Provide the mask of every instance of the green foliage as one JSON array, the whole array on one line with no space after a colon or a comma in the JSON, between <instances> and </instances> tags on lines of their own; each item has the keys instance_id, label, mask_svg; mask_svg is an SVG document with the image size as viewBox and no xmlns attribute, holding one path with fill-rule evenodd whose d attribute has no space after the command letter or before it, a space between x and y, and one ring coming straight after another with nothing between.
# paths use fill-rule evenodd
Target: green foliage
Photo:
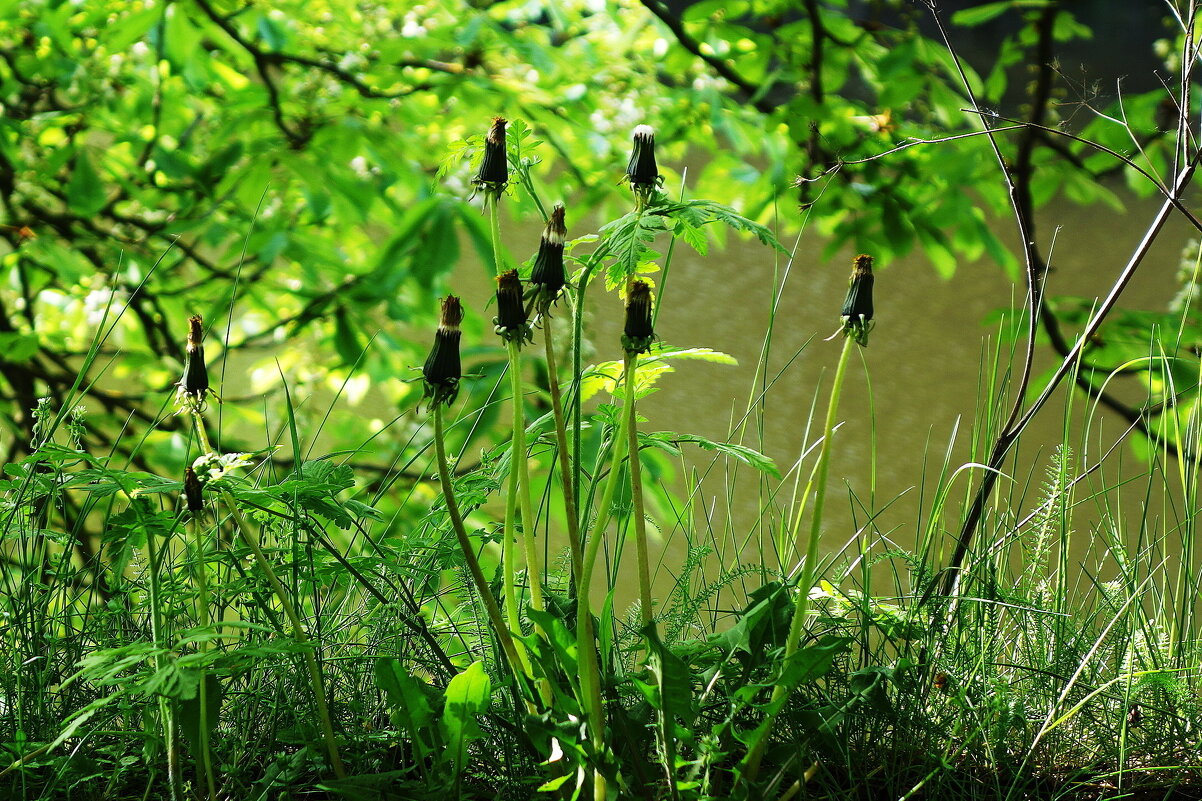
<instances>
[{"instance_id":1,"label":"green foliage","mask_svg":"<svg viewBox=\"0 0 1202 801\"><path fill-rule=\"evenodd\" d=\"M746 408L761 416L724 438L650 429L631 404L672 387L671 373L687 360L734 364L712 347L658 342L634 359L629 393L617 342L591 342L593 302L636 278L664 284L677 244L708 257L735 246L784 262L784 236L815 230L829 253L852 246L884 264L917 248L946 279L980 258L1018 275L1018 263L986 223L1014 200L1027 214L1058 195L1078 204L1119 202L1100 179L1113 174L1150 193L1178 158L1159 93L1136 96L1076 127L1062 86L1029 98L1032 125L1004 132L1005 117L971 109L1014 107L1016 70L1045 47L1089 38L1091 31L1053 0L990 2L952 15L965 28L1015 22L980 75L927 35L917 6L861 8L853 3L697 2L676 15L659 2L464 3L404 6L315 2L238 6L225 0L0 4L0 372L10 453L0 476L0 744L10 756L0 787L20 798L187 798L216 766L221 796L378 798L613 797L711 799L1041 795L1071 767L1080 786L1165 793L1183 765L1198 764L1198 574L1175 555L1195 552L1197 459L1183 459L1169 477L1157 447L1198 453L1198 245L1182 254L1179 296L1170 312L1116 312L1074 365L1088 391L1133 375L1149 399L1136 416L1150 433L1145 496L1169 498L1164 519L1123 520L1109 478L1094 486L1096 565L1071 565L1076 483L1109 466L1077 463L1096 443L1058 446L1037 509L1011 494L986 507L955 598L922 598L941 564L941 535L963 523L952 479L981 465L982 454L941 476L902 528L926 533L913 549L876 527L894 500L851 498L867 516L839 570L777 552L811 511L810 452L783 477L769 441L748 445L743 432L767 429L760 382ZM413 385L441 294L489 295L494 263L534 249L504 227L541 226L552 198L569 208L576 283L556 308L572 329L570 369L554 375L551 357L505 358L478 303L461 324L463 398L438 445L450 454L449 481L434 480L432 435ZM487 222L469 185L490 116L508 117L509 188ZM208 366L222 389L206 410L170 407L183 362L184 320L204 315ZM631 198L619 181L633 125L654 125L664 190ZM1072 332L1091 318L1094 299L1053 298L1050 321ZM597 596L581 591L577 554L555 558L572 533L593 549ZM636 548L647 543L659 597L632 604ZM515 474L533 509L501 509L501 488ZM980 132L989 127L1015 189L1009 194ZM199 473L201 500L180 498L185 465ZM726 483L719 490L685 446L701 449ZM519 570L505 535L533 538ZM745 491L755 507L752 532L738 518ZM1018 462L1001 471L1023 480L1039 470ZM1002 416L987 395L980 431ZM770 329L757 370L768 376ZM508 620L487 614L501 594Z\"/></svg>"}]
</instances>

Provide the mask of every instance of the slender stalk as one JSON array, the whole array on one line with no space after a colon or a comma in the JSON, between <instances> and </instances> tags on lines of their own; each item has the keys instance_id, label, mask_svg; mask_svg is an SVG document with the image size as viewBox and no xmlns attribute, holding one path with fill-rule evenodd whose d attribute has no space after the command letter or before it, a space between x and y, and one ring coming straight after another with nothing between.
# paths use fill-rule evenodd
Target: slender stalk
<instances>
[{"instance_id":1,"label":"slender stalk","mask_svg":"<svg viewBox=\"0 0 1202 801\"><path fill-rule=\"evenodd\" d=\"M338 749L321 673L312 643L305 632L301 619L289 598L286 589L267 560L255 531L247 525L233 496L228 490L221 489L220 494L240 535L251 550L258 566L265 576L289 622L294 640L301 646L301 653L307 668L325 744L336 776L344 779L347 774ZM204 427L203 419L198 411L193 409L193 417L199 440L206 454L214 454Z\"/></svg>"},{"instance_id":2,"label":"slender stalk","mask_svg":"<svg viewBox=\"0 0 1202 801\"><path fill-rule=\"evenodd\" d=\"M648 549L639 455L636 408L636 375L638 355L634 353L626 353L624 381L625 385L625 419L624 426L628 439L627 443L632 500L632 511L635 533L640 605L640 621L643 628L653 624L653 603L651 591Z\"/></svg>"},{"instance_id":3,"label":"slender stalk","mask_svg":"<svg viewBox=\"0 0 1202 801\"><path fill-rule=\"evenodd\" d=\"M179 801L183 796L182 780L179 771L179 743L174 711L169 698L159 695L158 700L160 715L163 722L165 746L167 757L168 782L171 801ZM160 557L154 535L146 536L147 555L149 568L148 579L151 612L150 619L152 640L158 650L165 648L165 635L161 613L161 587L159 579ZM163 653L159 652L154 659L157 672L165 669Z\"/></svg>"},{"instance_id":4,"label":"slender stalk","mask_svg":"<svg viewBox=\"0 0 1202 801\"><path fill-rule=\"evenodd\" d=\"M530 588L532 608L540 612L545 608L542 587L542 568L535 540L536 521L530 494L530 480L525 437L525 421L520 364L520 346L515 340L507 343L509 353L513 412L513 422L511 464L511 477L516 474L518 501L526 560L527 578Z\"/></svg>"},{"instance_id":5,"label":"slender stalk","mask_svg":"<svg viewBox=\"0 0 1202 801\"><path fill-rule=\"evenodd\" d=\"M590 587L605 530L611 517L611 510L620 472L621 462L625 455L623 449L627 440L627 417L623 416L619 429L613 435L610 469L585 546L582 568L577 587L577 649L580 662L580 679L584 702L588 708L590 740L598 753L604 744L605 717L601 694L599 669L592 621ZM595 772L594 777L594 801L605 801L605 777Z\"/></svg>"},{"instance_id":6,"label":"slender stalk","mask_svg":"<svg viewBox=\"0 0 1202 801\"><path fill-rule=\"evenodd\" d=\"M489 210L490 222L490 231L493 249L494 263L495 272L498 276L505 272L504 261L501 251L501 243L499 204L499 193L490 193L486 197L486 204Z\"/></svg>"},{"instance_id":7,"label":"slender stalk","mask_svg":"<svg viewBox=\"0 0 1202 801\"><path fill-rule=\"evenodd\" d=\"M210 627L212 620L208 593L206 552L203 532L196 517L191 512L188 527L194 539L196 552L195 578L198 594L198 618L202 630ZM201 768L205 778L205 785L210 801L216 798L216 785L209 733L207 694L207 665L202 667L199 688L199 732ZM207 637L202 637L197 646L202 655L209 650L209 643Z\"/></svg>"},{"instance_id":8,"label":"slender stalk","mask_svg":"<svg viewBox=\"0 0 1202 801\"><path fill-rule=\"evenodd\" d=\"M466 531L462 516L454 493L444 440L444 427L441 404L435 404L433 410L435 433L434 439L440 483L450 519L470 574L504 653L515 675L519 677L525 663L520 657L510 630L506 624L500 608L493 596Z\"/></svg>"},{"instance_id":9,"label":"slender stalk","mask_svg":"<svg viewBox=\"0 0 1202 801\"><path fill-rule=\"evenodd\" d=\"M583 559L580 538L578 512L574 487L572 461L570 454L566 428L566 422L558 379L558 372L554 342L548 324L544 329L544 342L548 376L549 391L551 399L558 453L557 459L563 488L565 515L567 522L569 545L572 567L572 576L574 583L580 575Z\"/></svg>"},{"instance_id":10,"label":"slender stalk","mask_svg":"<svg viewBox=\"0 0 1202 801\"><path fill-rule=\"evenodd\" d=\"M846 335L830 393L820 449L811 484L815 492L811 523L801 574L797 584L797 595L792 619L785 643L782 670L797 651L801 634L809 609L809 597L816 572L832 440L842 386L854 341L852 337ZM742 773L745 781L752 782L757 775L764 748L772 729L776 714L782 706L789 689L778 681L774 686L769 705L772 710L744 759ZM795 524L795 532L799 525Z\"/></svg>"}]
</instances>

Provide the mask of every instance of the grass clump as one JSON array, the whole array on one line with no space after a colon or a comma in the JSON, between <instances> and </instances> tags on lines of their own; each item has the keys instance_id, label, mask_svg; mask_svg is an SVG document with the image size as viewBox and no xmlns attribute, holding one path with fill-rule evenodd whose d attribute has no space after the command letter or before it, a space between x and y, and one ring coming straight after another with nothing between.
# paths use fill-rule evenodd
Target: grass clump
<instances>
[{"instance_id":1,"label":"grass clump","mask_svg":"<svg viewBox=\"0 0 1202 801\"><path fill-rule=\"evenodd\" d=\"M192 426L180 481L131 470L84 447L80 420L43 404L30 456L5 468L3 741L11 759L0 780L12 797L399 798L1003 798L1190 797L1197 794L1200 638L1193 606L1200 587L1192 556L1197 466L1152 458L1143 474L1147 494L1184 500L1161 517L1126 520L1106 460L1084 465L1074 442L1059 443L1036 501L1016 492L963 512L952 501L957 475L983 467L1023 481L1037 473L1008 444L1003 464L988 464L997 445L982 433L968 464L955 469L949 452L913 526L918 542L906 549L875 529L878 500L853 498L870 520L838 554L828 534L832 453L870 414L842 410L840 398L874 322L872 257L857 256L840 320L841 344L811 346L835 371L802 426L819 434L788 472L743 442L651 429L638 407L678 360L722 355L662 342L654 328L670 261L652 248L665 237L705 252L708 233L721 226L753 234L776 255L785 252L769 229L708 199L671 199L662 192L651 129L639 125L627 172L634 208L587 238L568 242L563 205L554 206L532 262L510 267L501 240L500 208L507 191L538 191L500 117L486 135L475 185L483 197L496 276L494 328L506 353L495 399L449 415L473 377L461 363L466 304L448 294L422 375L431 451L409 491L428 499L424 518L388 520L389 495L364 495L344 454L305 459L291 399L285 409L293 462L278 461L271 441L259 454L223 453L205 426L209 387L200 316L191 318L178 408ZM698 523L705 476L693 475L683 491L654 481L687 444L757 476L759 522L776 548L748 548L746 532ZM613 361L584 364L586 300L610 315L618 303L595 301L597 290L624 299L622 338L599 346ZM687 553L670 594L658 594L654 576L669 535L683 538ZM961 543L950 594L941 559L942 535L977 513L975 540ZM99 521L101 548L92 564L74 561L69 541L81 520ZM477 417L498 431L478 466L464 465L464 430ZM1001 358L985 370L984 420L997 420L1008 367ZM567 319L572 355L563 371L550 323L553 310ZM1074 546L1082 531L1094 547L1083 563ZM524 346L543 337L542 359ZM768 330L760 373L768 371Z\"/></svg>"}]
</instances>

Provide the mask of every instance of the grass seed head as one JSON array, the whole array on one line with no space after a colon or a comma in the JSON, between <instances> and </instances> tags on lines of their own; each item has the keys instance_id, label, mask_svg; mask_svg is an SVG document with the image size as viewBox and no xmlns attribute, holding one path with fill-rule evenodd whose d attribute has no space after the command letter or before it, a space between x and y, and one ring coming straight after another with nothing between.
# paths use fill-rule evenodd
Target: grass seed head
<instances>
[{"instance_id":1,"label":"grass seed head","mask_svg":"<svg viewBox=\"0 0 1202 801\"><path fill-rule=\"evenodd\" d=\"M873 257L862 254L855 258L848 291L841 312L844 334L853 337L858 344L866 347L868 334L872 327L874 310L873 303L873 288L874 278L872 270Z\"/></svg>"},{"instance_id":2,"label":"grass seed head","mask_svg":"<svg viewBox=\"0 0 1202 801\"><path fill-rule=\"evenodd\" d=\"M635 280L629 286L626 299L626 316L622 344L627 354L643 353L648 351L655 337L653 326L653 295L650 287L645 281Z\"/></svg>"},{"instance_id":3,"label":"grass seed head","mask_svg":"<svg viewBox=\"0 0 1202 801\"><path fill-rule=\"evenodd\" d=\"M429 399L431 409L438 404L450 405L456 399L461 375L461 368L459 348L461 332L459 327L463 318L463 309L458 297L449 294L442 302L440 320L433 346L423 367L424 397Z\"/></svg>"}]
</instances>

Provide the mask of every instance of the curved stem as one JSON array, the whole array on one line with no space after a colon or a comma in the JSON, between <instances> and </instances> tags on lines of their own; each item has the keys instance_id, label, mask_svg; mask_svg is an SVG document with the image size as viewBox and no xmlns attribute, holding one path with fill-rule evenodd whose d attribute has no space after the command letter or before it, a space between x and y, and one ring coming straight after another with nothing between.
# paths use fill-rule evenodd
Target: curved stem
<instances>
[{"instance_id":1,"label":"curved stem","mask_svg":"<svg viewBox=\"0 0 1202 801\"><path fill-rule=\"evenodd\" d=\"M797 586L797 595L793 615L786 638L782 667L782 677L787 669L789 661L797 651L804 622L809 610L809 597L816 572L832 440L842 386L854 340L851 336L845 336L828 403L821 446L811 481L807 488L814 487L816 492L804 562ZM789 689L779 680L773 687L767 717L743 761L743 779L749 782L754 780L758 772L760 761L777 713L782 708Z\"/></svg>"},{"instance_id":2,"label":"curved stem","mask_svg":"<svg viewBox=\"0 0 1202 801\"><path fill-rule=\"evenodd\" d=\"M541 576L542 570L535 539L536 522L530 495L530 482L525 435L525 421L520 363L520 348L516 342L510 341L508 347L510 364L513 423L511 459L511 487L516 485L517 498L521 517L522 535L526 560L527 579L529 583L532 608L541 612L544 608Z\"/></svg>"},{"instance_id":3,"label":"curved stem","mask_svg":"<svg viewBox=\"0 0 1202 801\"><path fill-rule=\"evenodd\" d=\"M435 432L434 439L439 477L444 499L453 528L477 592L485 608L487 615L515 677L521 679L524 662L520 658L510 630L506 624L499 606L493 596L466 531L461 513L454 492L444 442L444 428L441 403L433 408Z\"/></svg>"},{"instance_id":4,"label":"curved stem","mask_svg":"<svg viewBox=\"0 0 1202 801\"><path fill-rule=\"evenodd\" d=\"M643 499L636 413L636 382L637 354L627 353L625 361L625 418L624 427L628 436L627 446L632 498L632 513L634 525L640 601L640 621L643 628L653 624L653 611L645 514Z\"/></svg>"},{"instance_id":5,"label":"curved stem","mask_svg":"<svg viewBox=\"0 0 1202 801\"><path fill-rule=\"evenodd\" d=\"M586 542L582 568L577 587L577 648L581 672L580 678L583 700L588 709L588 729L594 750L599 754L604 744L605 717L601 694L599 668L592 622L590 585L600 548L608 522L618 480L626 438L626 416L612 439L612 455L609 474ZM594 772L594 801L605 801L605 778L598 772Z\"/></svg>"},{"instance_id":6,"label":"curved stem","mask_svg":"<svg viewBox=\"0 0 1202 801\"><path fill-rule=\"evenodd\" d=\"M253 554L257 564L271 587L290 625L294 641L301 646L301 654L306 666L325 743L335 774L338 778L345 778L347 774L338 749L322 676L313 645L305 631L302 622L283 585L265 555L255 531L247 525L231 492L221 487L219 492L234 522L235 527ZM198 409L193 409L192 414L199 440L206 454L214 454L204 426L203 417Z\"/></svg>"},{"instance_id":7,"label":"curved stem","mask_svg":"<svg viewBox=\"0 0 1202 801\"><path fill-rule=\"evenodd\" d=\"M555 424L559 468L564 497L564 504L572 566L572 577L574 582L579 577L583 561L580 538L578 512L574 488L572 464L566 430L566 424L558 378L555 345L548 326L544 330L544 343L549 380L548 384Z\"/></svg>"}]
</instances>

